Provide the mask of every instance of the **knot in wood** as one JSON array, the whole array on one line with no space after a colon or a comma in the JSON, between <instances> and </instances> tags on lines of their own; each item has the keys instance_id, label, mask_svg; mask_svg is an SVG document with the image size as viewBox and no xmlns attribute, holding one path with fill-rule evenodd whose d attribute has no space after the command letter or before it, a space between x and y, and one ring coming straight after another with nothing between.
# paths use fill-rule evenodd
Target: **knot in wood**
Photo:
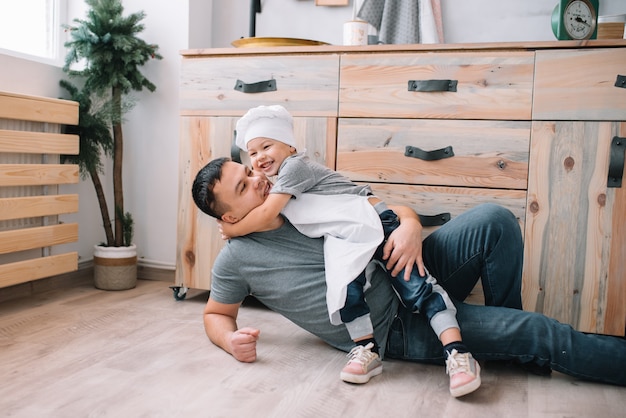
<instances>
[{"instance_id":1,"label":"knot in wood","mask_svg":"<svg viewBox=\"0 0 626 418\"><path fill-rule=\"evenodd\" d=\"M189 265L191 266L195 265L195 254L194 252L189 250L185 252L185 257Z\"/></svg>"},{"instance_id":2,"label":"knot in wood","mask_svg":"<svg viewBox=\"0 0 626 418\"><path fill-rule=\"evenodd\" d=\"M537 201L532 201L530 205L530 211L533 213L537 213L539 210L539 206Z\"/></svg>"}]
</instances>

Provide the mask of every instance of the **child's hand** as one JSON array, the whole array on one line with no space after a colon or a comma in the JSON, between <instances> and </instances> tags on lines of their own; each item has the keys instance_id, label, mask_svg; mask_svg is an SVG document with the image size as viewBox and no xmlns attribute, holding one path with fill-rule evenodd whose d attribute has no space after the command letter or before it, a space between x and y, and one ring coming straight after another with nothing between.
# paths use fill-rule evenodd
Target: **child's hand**
<instances>
[{"instance_id":1,"label":"child's hand","mask_svg":"<svg viewBox=\"0 0 626 418\"><path fill-rule=\"evenodd\" d=\"M225 232L224 228L228 229L228 225L231 225L220 220L217 220L218 228L219 231L223 240L227 240L231 238L231 236L226 232Z\"/></svg>"}]
</instances>

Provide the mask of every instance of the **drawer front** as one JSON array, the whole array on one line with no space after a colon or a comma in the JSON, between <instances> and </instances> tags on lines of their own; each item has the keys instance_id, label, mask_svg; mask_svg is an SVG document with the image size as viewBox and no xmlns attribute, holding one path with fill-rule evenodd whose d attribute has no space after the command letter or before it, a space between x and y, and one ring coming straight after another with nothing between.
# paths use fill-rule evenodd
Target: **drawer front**
<instances>
[{"instance_id":1,"label":"drawer front","mask_svg":"<svg viewBox=\"0 0 626 418\"><path fill-rule=\"evenodd\" d=\"M494 203L509 208L519 221L521 230L524 231L526 199L526 192L518 190L504 190L473 188L460 188L382 184L371 183L372 191L388 204L408 206L421 215L429 216L447 213L453 218L480 204L487 203ZM424 236L428 235L439 226L424 227Z\"/></svg>"},{"instance_id":2,"label":"drawer front","mask_svg":"<svg viewBox=\"0 0 626 418\"><path fill-rule=\"evenodd\" d=\"M374 55L359 54L342 56L341 63L339 113L341 117L379 117L526 120L530 120L534 61L534 52L524 52L386 54ZM443 86L435 80L447 80L456 81L456 91L439 91ZM432 89L438 91L423 91Z\"/></svg>"},{"instance_id":3,"label":"drawer front","mask_svg":"<svg viewBox=\"0 0 626 418\"><path fill-rule=\"evenodd\" d=\"M241 116L250 108L260 105L282 104L295 116L337 116L337 100L339 59L338 55L309 56L256 56L213 58L187 58L182 60L180 94L180 108L183 115L204 115Z\"/></svg>"},{"instance_id":4,"label":"drawer front","mask_svg":"<svg viewBox=\"0 0 626 418\"><path fill-rule=\"evenodd\" d=\"M525 190L527 186L530 133L531 122L491 121L377 119L345 119L341 118L338 125L337 170L354 181L496 188ZM428 152L450 147L452 157L429 161L405 155L408 146Z\"/></svg>"},{"instance_id":5,"label":"drawer front","mask_svg":"<svg viewBox=\"0 0 626 418\"><path fill-rule=\"evenodd\" d=\"M536 56L535 85L533 109L533 119L538 120L626 120L626 83L620 87L615 86L618 75L626 77L626 48L613 49L548 51L537 51Z\"/></svg>"}]
</instances>

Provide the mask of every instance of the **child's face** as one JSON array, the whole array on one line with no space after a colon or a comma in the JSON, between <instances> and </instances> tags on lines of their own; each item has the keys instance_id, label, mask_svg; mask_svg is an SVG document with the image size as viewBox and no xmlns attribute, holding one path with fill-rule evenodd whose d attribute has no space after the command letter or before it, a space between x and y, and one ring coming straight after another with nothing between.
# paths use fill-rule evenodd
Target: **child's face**
<instances>
[{"instance_id":1,"label":"child's face","mask_svg":"<svg viewBox=\"0 0 626 418\"><path fill-rule=\"evenodd\" d=\"M266 176L273 176L277 174L280 166L285 159L296 152L295 148L282 142L273 139L262 137L258 137L249 141L247 145L248 152L252 165L253 169L263 172Z\"/></svg>"}]
</instances>

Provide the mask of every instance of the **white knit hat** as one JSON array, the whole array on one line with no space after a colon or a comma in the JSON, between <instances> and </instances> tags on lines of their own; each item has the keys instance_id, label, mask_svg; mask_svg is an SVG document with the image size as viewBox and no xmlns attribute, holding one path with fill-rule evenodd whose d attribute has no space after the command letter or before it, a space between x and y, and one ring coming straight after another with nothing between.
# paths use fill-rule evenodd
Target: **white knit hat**
<instances>
[{"instance_id":1,"label":"white knit hat","mask_svg":"<svg viewBox=\"0 0 626 418\"><path fill-rule=\"evenodd\" d=\"M247 145L250 140L260 137L270 138L281 142L291 146L296 147L293 130L293 119L291 115L283 106L276 105L270 106L259 106L251 109L237 122L236 129L236 145L242 150L247 151Z\"/></svg>"}]
</instances>

